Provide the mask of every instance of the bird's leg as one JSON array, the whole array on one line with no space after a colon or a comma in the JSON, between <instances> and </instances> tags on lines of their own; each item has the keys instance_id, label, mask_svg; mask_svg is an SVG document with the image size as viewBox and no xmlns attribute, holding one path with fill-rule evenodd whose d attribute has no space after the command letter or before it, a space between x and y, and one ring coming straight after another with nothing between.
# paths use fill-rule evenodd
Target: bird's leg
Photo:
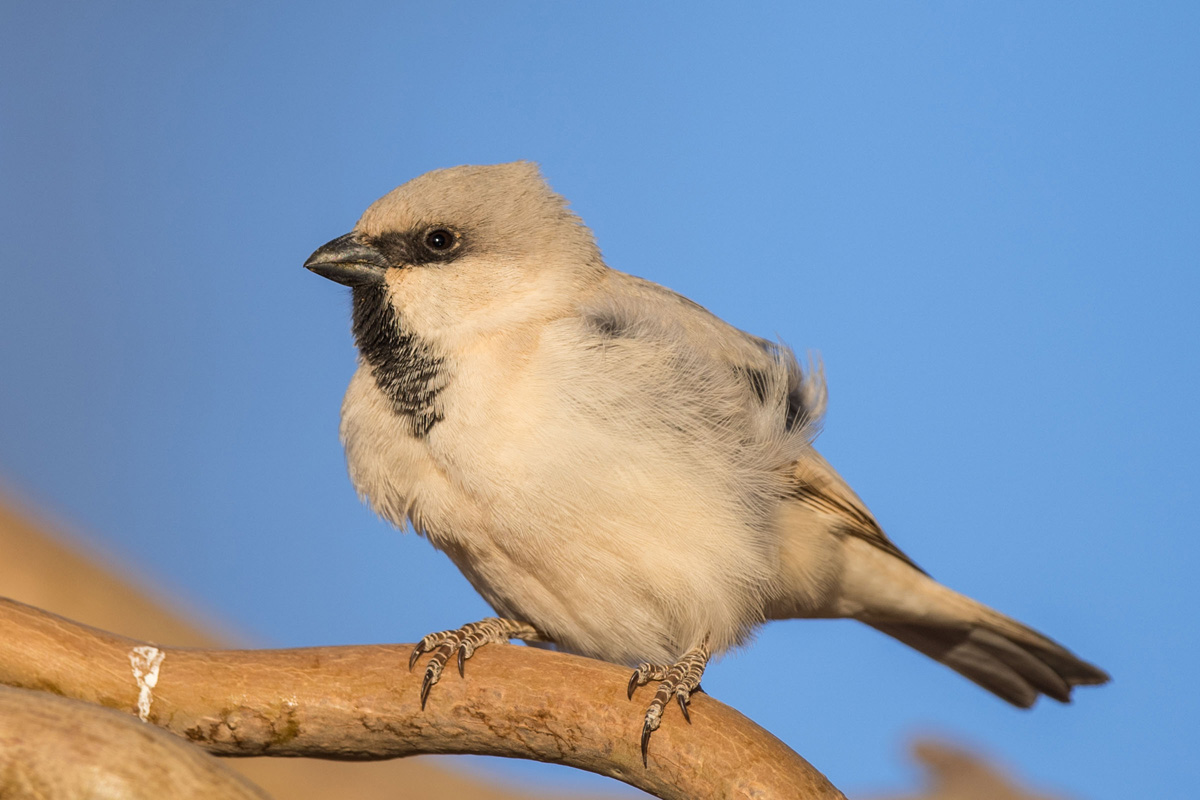
<instances>
[{"instance_id":1,"label":"bird's leg","mask_svg":"<svg viewBox=\"0 0 1200 800\"><path fill-rule=\"evenodd\" d=\"M649 737L660 725L664 708L674 695L686 721L691 722L687 707L692 693L699 689L700 680L711 654L707 637L703 642L687 651L675 664L668 666L644 663L635 670L628 685L628 694L630 698L637 687L653 681L661 681L653 699L645 715L641 738L641 748L644 766L647 764Z\"/></svg>"},{"instance_id":2,"label":"bird's leg","mask_svg":"<svg viewBox=\"0 0 1200 800\"><path fill-rule=\"evenodd\" d=\"M416 644L410 656L409 665L410 672L420 656L428 651L432 653L426 668L420 692L421 707L424 709L430 689L437 683L448 660L457 652L457 665L460 676L464 674L464 662L482 645L494 643L504 643L512 639L527 641L543 641L542 637L534 627L526 623L502 618L487 618L480 621L467 624L457 629L431 633Z\"/></svg>"},{"instance_id":3,"label":"bird's leg","mask_svg":"<svg viewBox=\"0 0 1200 800\"><path fill-rule=\"evenodd\" d=\"M629 681L627 691L628 697L632 699L634 691L641 686L654 681L661 681L666 678L669 669L668 665L656 665L648 663L641 663L634 671Z\"/></svg>"}]
</instances>

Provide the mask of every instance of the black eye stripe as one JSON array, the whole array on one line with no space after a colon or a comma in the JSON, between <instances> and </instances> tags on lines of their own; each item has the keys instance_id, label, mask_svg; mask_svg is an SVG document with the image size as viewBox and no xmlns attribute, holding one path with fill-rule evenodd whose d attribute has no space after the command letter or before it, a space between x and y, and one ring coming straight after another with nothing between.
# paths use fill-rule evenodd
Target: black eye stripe
<instances>
[{"instance_id":1,"label":"black eye stripe","mask_svg":"<svg viewBox=\"0 0 1200 800\"><path fill-rule=\"evenodd\" d=\"M453 261L464 254L468 249L468 241L462 234L444 225L435 225L428 228L401 232L388 232L373 237L370 242L382 252L389 262L396 267L419 266Z\"/></svg>"},{"instance_id":2,"label":"black eye stripe","mask_svg":"<svg viewBox=\"0 0 1200 800\"><path fill-rule=\"evenodd\" d=\"M390 263L398 265L412 261L413 249L408 237L399 233L387 233L373 238L372 243L385 257Z\"/></svg>"}]
</instances>

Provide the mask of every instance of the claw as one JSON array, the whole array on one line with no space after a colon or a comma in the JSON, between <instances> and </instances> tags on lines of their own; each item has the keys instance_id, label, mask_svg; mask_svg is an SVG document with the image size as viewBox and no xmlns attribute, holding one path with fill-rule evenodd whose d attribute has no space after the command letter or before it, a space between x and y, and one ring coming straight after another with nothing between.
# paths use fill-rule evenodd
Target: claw
<instances>
[{"instance_id":1,"label":"claw","mask_svg":"<svg viewBox=\"0 0 1200 800\"><path fill-rule=\"evenodd\" d=\"M424 710L429 693L433 685L436 681L432 667L425 672L420 692L420 701L422 710Z\"/></svg>"},{"instance_id":2,"label":"claw","mask_svg":"<svg viewBox=\"0 0 1200 800\"><path fill-rule=\"evenodd\" d=\"M641 738L641 747L643 762L643 766L648 766L648 747L651 734L660 727L663 707L657 697L651 703L645 715Z\"/></svg>"},{"instance_id":3,"label":"claw","mask_svg":"<svg viewBox=\"0 0 1200 800\"><path fill-rule=\"evenodd\" d=\"M627 691L631 698L635 688L652 680L662 680L645 714L641 737L641 748L643 765L648 767L648 747L651 734L660 727L664 711L673 694L685 720L691 723L688 706L692 692L699 690L699 681L710 654L707 638L698 645L688 650L681 659L669 667L643 664L632 674Z\"/></svg>"},{"instance_id":4,"label":"claw","mask_svg":"<svg viewBox=\"0 0 1200 800\"><path fill-rule=\"evenodd\" d=\"M542 641L541 635L529 624L501 618L488 618L456 629L429 634L414 646L409 658L409 671L413 669L422 654L431 653L423 679L420 692L421 709L424 709L432 686L437 683L452 655L457 651L456 663L460 676L465 676L464 665L478 647L486 644L502 642L515 638L525 641Z\"/></svg>"},{"instance_id":5,"label":"claw","mask_svg":"<svg viewBox=\"0 0 1200 800\"><path fill-rule=\"evenodd\" d=\"M644 767L648 767L648 746L651 734L653 729L648 715L643 726L641 737L641 752Z\"/></svg>"}]
</instances>

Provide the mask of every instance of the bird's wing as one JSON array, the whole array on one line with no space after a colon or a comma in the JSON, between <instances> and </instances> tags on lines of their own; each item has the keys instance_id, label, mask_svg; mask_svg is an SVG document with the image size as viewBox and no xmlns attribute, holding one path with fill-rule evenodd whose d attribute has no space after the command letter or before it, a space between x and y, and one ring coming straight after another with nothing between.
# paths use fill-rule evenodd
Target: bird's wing
<instances>
[{"instance_id":1,"label":"bird's wing","mask_svg":"<svg viewBox=\"0 0 1200 800\"><path fill-rule=\"evenodd\" d=\"M610 269L607 284L583 315L608 335L620 335L620 331L656 340L662 348L659 352L672 355L674 365L689 368L699 375L716 378L704 384L710 391L731 378L726 387L737 396L728 398L753 414L778 409L783 421L783 435L794 440L795 457L818 433L825 406L824 378L818 362L802 368L789 348L779 342L767 340L734 327L691 300L653 282Z\"/></svg>"},{"instance_id":2,"label":"bird's wing","mask_svg":"<svg viewBox=\"0 0 1200 800\"><path fill-rule=\"evenodd\" d=\"M731 405L745 410L742 420L761 419L760 414L771 416L778 422L756 428L755 449L767 449L782 460L776 462L786 475L781 487L788 499L819 518L824 529L860 539L925 574L916 564L888 538L860 498L812 446L825 409L825 386L819 364L804 370L785 346L740 331L691 301L657 284L614 271L610 275L610 292L604 296L607 302L591 312L603 320L605 331L640 330L641 335L685 345L693 373L711 378L688 385L694 395L703 395L713 404L718 387L725 387Z\"/></svg>"},{"instance_id":3,"label":"bird's wing","mask_svg":"<svg viewBox=\"0 0 1200 800\"><path fill-rule=\"evenodd\" d=\"M794 470L795 487L791 495L791 499L820 515L833 518L832 524L842 533L861 539L874 547L895 557L922 573L927 574L888 538L864 503L824 458L815 450L810 448L807 455L796 462Z\"/></svg>"}]
</instances>

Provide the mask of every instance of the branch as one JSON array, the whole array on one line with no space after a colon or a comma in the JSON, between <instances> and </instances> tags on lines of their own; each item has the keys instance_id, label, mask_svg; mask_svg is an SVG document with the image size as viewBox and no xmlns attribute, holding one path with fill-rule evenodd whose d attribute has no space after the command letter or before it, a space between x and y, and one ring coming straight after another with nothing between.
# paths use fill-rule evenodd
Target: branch
<instances>
[{"instance_id":1,"label":"branch","mask_svg":"<svg viewBox=\"0 0 1200 800\"><path fill-rule=\"evenodd\" d=\"M531 759L567 765L615 778L666 800L736 797L844 798L827 779L779 740L737 712L700 693L692 698L692 725L671 714L651 740L649 768L642 766L638 738L648 689L631 702L624 696L628 673L614 664L531 648L488 645L468 662L466 680L448 670L431 694L425 711L419 705L421 670L407 671L408 645L327 647L254 651L159 648L82 625L0 597L0 683L51 692L135 714L184 737L215 754L227 756L295 756L349 760L375 760L430 753L467 753Z\"/></svg>"},{"instance_id":2,"label":"branch","mask_svg":"<svg viewBox=\"0 0 1200 800\"><path fill-rule=\"evenodd\" d=\"M109 709L40 692L0 686L0 798L30 798L104 797L110 800L151 800L166 797L182 800L267 800L267 795L205 753L174 736Z\"/></svg>"}]
</instances>

